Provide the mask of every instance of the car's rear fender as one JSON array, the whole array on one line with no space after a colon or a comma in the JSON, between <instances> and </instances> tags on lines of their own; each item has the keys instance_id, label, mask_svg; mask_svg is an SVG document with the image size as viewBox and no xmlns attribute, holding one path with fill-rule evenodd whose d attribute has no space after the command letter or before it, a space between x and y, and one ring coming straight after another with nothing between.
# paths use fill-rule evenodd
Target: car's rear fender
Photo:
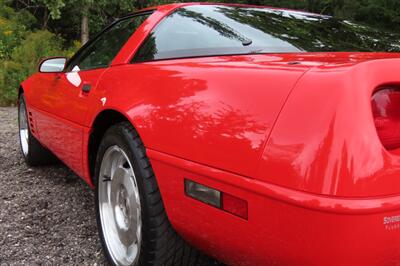
<instances>
[{"instance_id":1,"label":"car's rear fender","mask_svg":"<svg viewBox=\"0 0 400 266\"><path fill-rule=\"evenodd\" d=\"M314 68L303 76L292 93L279 117L266 146L256 178L260 180L290 188L320 194L339 196L373 196L395 194L400 193L400 152L395 150L390 152L383 147L377 134L371 109L371 97L376 89L385 84L400 84L400 77L397 70L400 63L400 59L386 59L365 62L358 64L347 64L331 66L327 65Z\"/></svg>"},{"instance_id":2,"label":"car's rear fender","mask_svg":"<svg viewBox=\"0 0 400 266\"><path fill-rule=\"evenodd\" d=\"M279 56L259 55L250 55L246 56L230 56L210 58L197 58L159 61L155 62L115 66L105 73L96 90L91 92L96 104L101 106L101 99L106 99L106 104L102 108L117 108L134 124L146 147L179 157L246 176L254 176L267 137L287 97L297 81L310 67L306 65L293 65L283 62L284 58ZM87 117L93 117L92 113Z\"/></svg>"}]
</instances>

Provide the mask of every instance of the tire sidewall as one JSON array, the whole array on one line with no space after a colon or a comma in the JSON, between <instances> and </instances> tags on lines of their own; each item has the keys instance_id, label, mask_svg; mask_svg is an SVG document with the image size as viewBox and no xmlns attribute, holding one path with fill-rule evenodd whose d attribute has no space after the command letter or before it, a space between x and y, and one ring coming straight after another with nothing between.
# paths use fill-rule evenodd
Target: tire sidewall
<instances>
[{"instance_id":1,"label":"tire sidewall","mask_svg":"<svg viewBox=\"0 0 400 266\"><path fill-rule=\"evenodd\" d=\"M25 99L24 94L20 94L18 102L18 133L20 149L23 157L26 163L29 165L31 164L30 160L31 154L30 156L31 150L31 140L32 136L31 134L29 122L28 118L27 107ZM20 129L21 131L20 124L20 118L21 120L20 113L21 103L24 103L25 107L25 116L27 120L28 128L28 151L26 155L24 154L21 141L21 136Z\"/></svg>"}]
</instances>

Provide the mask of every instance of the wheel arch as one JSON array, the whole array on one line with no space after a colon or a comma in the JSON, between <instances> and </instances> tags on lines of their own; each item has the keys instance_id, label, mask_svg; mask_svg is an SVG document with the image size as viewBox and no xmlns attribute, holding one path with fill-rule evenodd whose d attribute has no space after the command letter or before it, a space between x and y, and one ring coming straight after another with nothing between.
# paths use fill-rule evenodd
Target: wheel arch
<instances>
[{"instance_id":1,"label":"wheel arch","mask_svg":"<svg viewBox=\"0 0 400 266\"><path fill-rule=\"evenodd\" d=\"M18 97L22 94L24 93L24 89L22 85L23 84L21 84L18 89Z\"/></svg>"},{"instance_id":2,"label":"wheel arch","mask_svg":"<svg viewBox=\"0 0 400 266\"><path fill-rule=\"evenodd\" d=\"M100 143L106 131L112 126L118 123L123 122L129 122L137 132L135 125L132 122L126 115L121 112L114 109L105 109L98 113L93 121L91 125L91 131L89 135L88 144L88 152L87 157L88 155L89 172L91 181L94 182L94 172L97 153Z\"/></svg>"},{"instance_id":3,"label":"wheel arch","mask_svg":"<svg viewBox=\"0 0 400 266\"><path fill-rule=\"evenodd\" d=\"M17 93L17 99L16 101L18 107L19 104L19 99L21 95L25 93L22 84L20 84L19 88L16 90L18 90Z\"/></svg>"}]
</instances>

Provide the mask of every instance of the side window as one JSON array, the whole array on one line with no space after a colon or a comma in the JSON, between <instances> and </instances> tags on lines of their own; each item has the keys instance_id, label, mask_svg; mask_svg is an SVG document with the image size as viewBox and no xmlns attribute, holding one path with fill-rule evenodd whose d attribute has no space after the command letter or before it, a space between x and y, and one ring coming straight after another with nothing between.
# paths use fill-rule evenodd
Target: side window
<instances>
[{"instance_id":1,"label":"side window","mask_svg":"<svg viewBox=\"0 0 400 266\"><path fill-rule=\"evenodd\" d=\"M123 46L138 27L147 19L150 14L146 14L134 16L122 19L116 22L109 27L101 34L76 54L70 61L67 66L66 71L71 71L77 67L81 70L85 70L108 67Z\"/></svg>"}]
</instances>

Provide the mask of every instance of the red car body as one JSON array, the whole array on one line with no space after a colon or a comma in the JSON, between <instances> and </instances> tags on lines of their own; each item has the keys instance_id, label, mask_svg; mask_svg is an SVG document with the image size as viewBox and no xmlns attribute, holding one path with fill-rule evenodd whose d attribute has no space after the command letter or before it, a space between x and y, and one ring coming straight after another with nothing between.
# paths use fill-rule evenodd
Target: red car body
<instances>
[{"instance_id":1,"label":"red car body","mask_svg":"<svg viewBox=\"0 0 400 266\"><path fill-rule=\"evenodd\" d=\"M90 162L91 136L94 129L102 120L119 115L129 120L138 132L145 146L158 182L168 217L176 231L194 246L225 263L235 265L398 265L400 258L400 150L385 150L378 136L371 109L371 97L376 89L383 85L400 83L397 67L400 63L400 55L391 53L306 53L241 55L188 58L129 64L130 60L148 34L164 17L185 4L174 4L158 7L130 38L108 68L79 72L83 86L88 83L93 87L89 94L69 84L64 73L37 73L22 83L21 88L25 94L32 132L37 139L93 187ZM184 192L184 179L189 179L248 201L248 219L243 219L188 197Z\"/></svg>"}]
</instances>

